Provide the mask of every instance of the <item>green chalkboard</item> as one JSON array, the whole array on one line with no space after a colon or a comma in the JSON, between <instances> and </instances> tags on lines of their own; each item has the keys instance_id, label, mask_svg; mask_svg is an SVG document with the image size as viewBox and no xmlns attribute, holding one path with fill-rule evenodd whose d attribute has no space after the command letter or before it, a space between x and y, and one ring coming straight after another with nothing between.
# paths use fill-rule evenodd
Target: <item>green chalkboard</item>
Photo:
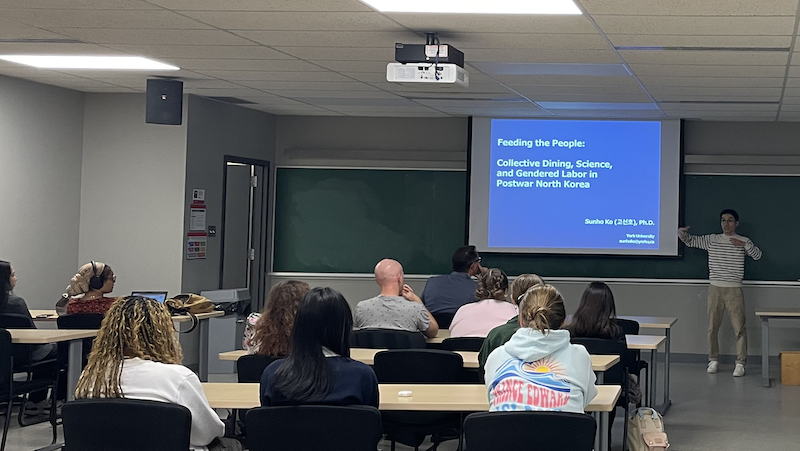
<instances>
[{"instance_id":1,"label":"green chalkboard","mask_svg":"<svg viewBox=\"0 0 800 451\"><path fill-rule=\"evenodd\" d=\"M450 271L449 255L465 240L465 202L467 186L466 174L461 172L302 169L278 169L274 271L370 273L379 258L390 257L403 261L408 273L425 274L446 273ZM757 262L747 259L746 278L752 280L800 280L800 240L793 238L792 231L800 222L800 177L758 176L702 176L686 175L684 179L683 203L684 221L694 234L721 233L718 215L723 208L735 208L740 215L739 233L751 238L763 251L763 258ZM650 278L707 279L707 254L704 250L686 248L682 246L681 257L628 257L482 253L484 265L502 268L509 274L532 272L548 277Z\"/></svg>"},{"instance_id":2,"label":"green chalkboard","mask_svg":"<svg viewBox=\"0 0 800 451\"><path fill-rule=\"evenodd\" d=\"M376 263L383 258L394 258L401 262L407 274L433 274L451 272L450 255L465 239L466 193L466 171L448 171L330 169L278 168L276 179L275 237L273 270L281 272L316 272L371 273Z\"/></svg>"}]
</instances>

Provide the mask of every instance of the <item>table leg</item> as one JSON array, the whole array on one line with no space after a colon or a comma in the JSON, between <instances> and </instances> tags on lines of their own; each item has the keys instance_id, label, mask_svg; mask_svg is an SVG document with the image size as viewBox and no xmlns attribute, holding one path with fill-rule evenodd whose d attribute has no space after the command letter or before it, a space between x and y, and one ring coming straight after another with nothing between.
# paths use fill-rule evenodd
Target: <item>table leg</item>
<instances>
[{"instance_id":1,"label":"table leg","mask_svg":"<svg viewBox=\"0 0 800 451\"><path fill-rule=\"evenodd\" d=\"M199 368L199 377L202 382L208 382L208 368L209 328L209 321L207 320L199 320L199 354L198 358Z\"/></svg>"},{"instance_id":2,"label":"table leg","mask_svg":"<svg viewBox=\"0 0 800 451\"><path fill-rule=\"evenodd\" d=\"M76 339L69 341L68 349L67 386L67 401L71 401L74 400L75 391L82 369L82 351L83 339Z\"/></svg>"},{"instance_id":3,"label":"table leg","mask_svg":"<svg viewBox=\"0 0 800 451\"><path fill-rule=\"evenodd\" d=\"M596 431L594 445L594 451L600 451L601 442L601 430L600 426L601 420L601 412L593 412L592 415L596 422Z\"/></svg>"},{"instance_id":4,"label":"table leg","mask_svg":"<svg viewBox=\"0 0 800 451\"><path fill-rule=\"evenodd\" d=\"M651 350L650 363L650 370L651 378L650 382L649 405L647 406L654 408L656 407L657 392L657 350Z\"/></svg>"},{"instance_id":5,"label":"table leg","mask_svg":"<svg viewBox=\"0 0 800 451\"><path fill-rule=\"evenodd\" d=\"M600 444L599 442L599 447L594 448L600 451L608 451L608 428L609 412L600 412L600 421L598 427L598 433Z\"/></svg>"},{"instance_id":6,"label":"table leg","mask_svg":"<svg viewBox=\"0 0 800 451\"><path fill-rule=\"evenodd\" d=\"M769 330L768 317L764 316L762 319L762 328L761 326L762 334L762 387L770 387L770 379L769 356Z\"/></svg>"},{"instance_id":7,"label":"table leg","mask_svg":"<svg viewBox=\"0 0 800 451\"><path fill-rule=\"evenodd\" d=\"M602 385L604 381L604 373L603 371L599 371L595 373L596 375L596 385Z\"/></svg>"},{"instance_id":8,"label":"table leg","mask_svg":"<svg viewBox=\"0 0 800 451\"><path fill-rule=\"evenodd\" d=\"M666 340L665 341L665 382L663 403L658 410L663 416L671 405L671 401L669 393L670 389L670 330L668 327L665 331Z\"/></svg>"}]
</instances>

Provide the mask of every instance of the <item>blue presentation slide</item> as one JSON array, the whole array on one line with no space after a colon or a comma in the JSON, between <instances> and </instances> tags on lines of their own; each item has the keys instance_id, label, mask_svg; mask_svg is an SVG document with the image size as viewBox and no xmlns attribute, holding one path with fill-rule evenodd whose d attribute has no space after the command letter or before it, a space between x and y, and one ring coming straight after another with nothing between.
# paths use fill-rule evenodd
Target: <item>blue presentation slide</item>
<instances>
[{"instance_id":1,"label":"blue presentation slide","mask_svg":"<svg viewBox=\"0 0 800 451\"><path fill-rule=\"evenodd\" d=\"M656 251L659 247L661 124L657 121L605 121L492 119L491 124L491 148L488 232L489 248L639 249Z\"/></svg>"}]
</instances>

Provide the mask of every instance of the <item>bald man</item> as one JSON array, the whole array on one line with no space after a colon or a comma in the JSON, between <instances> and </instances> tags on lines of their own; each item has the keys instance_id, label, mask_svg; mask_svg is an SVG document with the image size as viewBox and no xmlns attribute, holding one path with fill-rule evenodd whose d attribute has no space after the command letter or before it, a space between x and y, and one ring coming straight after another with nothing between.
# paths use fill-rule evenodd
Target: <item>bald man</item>
<instances>
[{"instance_id":1,"label":"bald man","mask_svg":"<svg viewBox=\"0 0 800 451\"><path fill-rule=\"evenodd\" d=\"M383 259L375 266L375 279L381 290L379 296L359 302L355 310L355 328L370 328L389 329L419 332L430 338L436 337L439 329L437 322L410 286L404 284L404 275L402 266L399 262L389 259Z\"/></svg>"}]
</instances>

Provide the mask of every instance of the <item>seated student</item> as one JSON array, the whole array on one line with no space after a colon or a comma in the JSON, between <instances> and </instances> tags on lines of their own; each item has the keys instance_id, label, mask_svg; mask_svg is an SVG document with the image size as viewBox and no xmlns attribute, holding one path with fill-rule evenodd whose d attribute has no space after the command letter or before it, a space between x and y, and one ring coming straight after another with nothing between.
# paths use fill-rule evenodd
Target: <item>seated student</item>
<instances>
[{"instance_id":1,"label":"seated student","mask_svg":"<svg viewBox=\"0 0 800 451\"><path fill-rule=\"evenodd\" d=\"M311 290L301 301L295 320L292 336L292 342L288 357L271 363L264 371L260 382L261 406L272 406L308 404L327 405L366 405L378 407L378 388L377 379L372 369L363 363L350 359L349 337L353 323L351 310L345 299L339 292L327 287L319 287Z\"/></svg>"},{"instance_id":2,"label":"seated student","mask_svg":"<svg viewBox=\"0 0 800 451\"><path fill-rule=\"evenodd\" d=\"M611 339L624 339L623 329L617 324L614 297L609 287L604 282L591 282L582 294L579 306L569 323L566 327L573 337Z\"/></svg>"},{"instance_id":3,"label":"seated student","mask_svg":"<svg viewBox=\"0 0 800 451\"><path fill-rule=\"evenodd\" d=\"M463 305L474 301L477 284L471 277L483 272L484 268L480 264L481 258L476 250L475 246L462 246L457 249L452 257L452 272L448 275L436 276L429 278L423 290L422 299L426 307L435 315L453 315ZM441 326L449 328L449 323Z\"/></svg>"},{"instance_id":4,"label":"seated student","mask_svg":"<svg viewBox=\"0 0 800 451\"><path fill-rule=\"evenodd\" d=\"M16 273L9 262L0 260L0 314L15 314L32 317L24 299L10 293L16 287L17 279ZM51 343L39 345L12 345L16 363L20 358L24 363L30 357L30 363L35 363L43 360L56 358L57 347ZM47 392L43 391L31 393L25 408L24 415L38 415L46 410L45 400ZM54 377L57 370L56 365L38 368L33 373L33 379L44 379ZM32 346L29 352L28 346Z\"/></svg>"},{"instance_id":5,"label":"seated student","mask_svg":"<svg viewBox=\"0 0 800 451\"><path fill-rule=\"evenodd\" d=\"M486 362L485 379L489 397L490 411L529 410L546 410L579 413L584 413L585 408L597 394L595 383L596 379L589 354L583 346L570 344L570 331L560 329L566 317L563 298L551 284L531 287L523 296L519 306L519 321L521 326L507 342L493 351Z\"/></svg>"},{"instance_id":6,"label":"seated student","mask_svg":"<svg viewBox=\"0 0 800 451\"><path fill-rule=\"evenodd\" d=\"M293 325L298 306L303 297L309 292L310 286L305 282L290 280L275 285L269 292L263 313L252 313L247 317L243 341L243 348L250 354L273 356L285 356L288 350Z\"/></svg>"},{"instance_id":7,"label":"seated student","mask_svg":"<svg viewBox=\"0 0 800 451\"><path fill-rule=\"evenodd\" d=\"M66 309L66 314L105 313L118 298L104 296L113 291L116 277L111 267L101 262L93 261L82 266L77 273L73 276L67 289L67 294L69 298Z\"/></svg>"},{"instance_id":8,"label":"seated student","mask_svg":"<svg viewBox=\"0 0 800 451\"><path fill-rule=\"evenodd\" d=\"M484 341L478 356L480 370L484 368L486 360L491 352L498 347L506 343L516 331L519 327L519 318L515 315L504 324L496 327L489 332ZM540 276L533 274L521 274L516 278L511 287L511 301L517 306L523 295L530 287L546 284Z\"/></svg>"},{"instance_id":9,"label":"seated student","mask_svg":"<svg viewBox=\"0 0 800 451\"><path fill-rule=\"evenodd\" d=\"M389 259L384 259L375 266L375 279L381 290L378 296L358 303L355 310L355 327L360 328L377 328L421 332L427 337L432 338L436 336L439 328L436 321L410 286L404 284L404 275L402 266L399 262Z\"/></svg>"},{"instance_id":10,"label":"seated student","mask_svg":"<svg viewBox=\"0 0 800 451\"><path fill-rule=\"evenodd\" d=\"M450 326L450 337L485 337L492 329L505 323L511 318L517 316L517 309L513 303L507 302L508 278L502 270L496 268L492 268L480 275L478 279L478 286L475 297L482 300L478 302L468 303L459 308L454 317Z\"/></svg>"},{"instance_id":11,"label":"seated student","mask_svg":"<svg viewBox=\"0 0 800 451\"><path fill-rule=\"evenodd\" d=\"M209 405L198 376L181 364L183 358L181 348L176 338L170 313L165 305L155 300L139 296L129 296L116 301L107 312L93 345L88 364L81 375L76 390L75 398L124 398L159 401L182 405L190 410L192 418L190 444L192 450L242 450L241 445L234 439L222 438L225 428L219 417Z\"/></svg>"}]
</instances>

